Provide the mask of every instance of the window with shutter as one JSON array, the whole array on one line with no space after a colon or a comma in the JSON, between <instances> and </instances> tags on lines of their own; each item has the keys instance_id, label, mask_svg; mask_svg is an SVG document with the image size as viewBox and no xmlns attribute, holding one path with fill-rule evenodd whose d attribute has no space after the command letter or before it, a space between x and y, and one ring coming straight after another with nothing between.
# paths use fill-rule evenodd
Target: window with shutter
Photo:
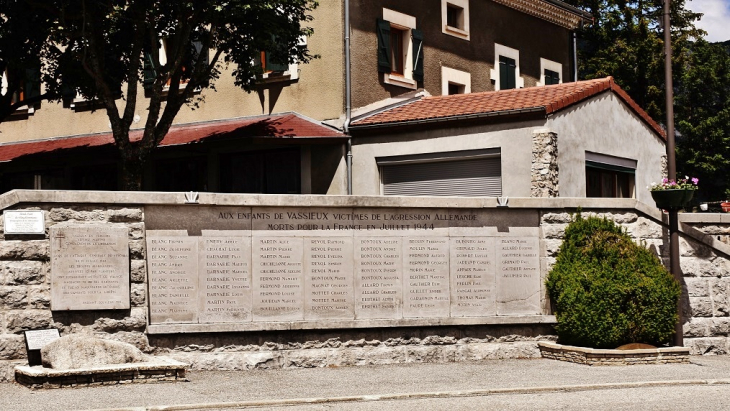
<instances>
[{"instance_id":1,"label":"window with shutter","mask_svg":"<svg viewBox=\"0 0 730 411\"><path fill-rule=\"evenodd\" d=\"M516 88L516 64L515 60L504 56L500 56L499 59L500 86L500 90L512 89Z\"/></svg>"},{"instance_id":2,"label":"window with shutter","mask_svg":"<svg viewBox=\"0 0 730 411\"><path fill-rule=\"evenodd\" d=\"M558 72L553 71L546 69L544 71L544 79L545 79L544 83L545 85L549 85L560 84L560 76Z\"/></svg>"},{"instance_id":3,"label":"window with shutter","mask_svg":"<svg viewBox=\"0 0 730 411\"><path fill-rule=\"evenodd\" d=\"M547 85L561 84L562 82L561 76L562 70L562 64L557 62L541 58L540 61L541 78L537 83L538 86Z\"/></svg>"},{"instance_id":4,"label":"window with shutter","mask_svg":"<svg viewBox=\"0 0 730 411\"><path fill-rule=\"evenodd\" d=\"M424 62L423 41L423 33L416 29L416 21L414 17L383 8L383 19L377 18L376 31L378 42L377 56L378 62L378 71L382 73L384 83L412 89L416 89L418 81L423 81L423 66Z\"/></svg>"},{"instance_id":5,"label":"window with shutter","mask_svg":"<svg viewBox=\"0 0 730 411\"><path fill-rule=\"evenodd\" d=\"M495 58L494 69L491 69L490 75L495 84L495 90L504 90L524 87L524 80L520 75L520 69L519 50L514 49L495 43Z\"/></svg>"},{"instance_id":6,"label":"window with shutter","mask_svg":"<svg viewBox=\"0 0 730 411\"><path fill-rule=\"evenodd\" d=\"M586 197L633 198L635 189L635 172L637 164L636 160L611 156L597 153L586 152Z\"/></svg>"}]
</instances>

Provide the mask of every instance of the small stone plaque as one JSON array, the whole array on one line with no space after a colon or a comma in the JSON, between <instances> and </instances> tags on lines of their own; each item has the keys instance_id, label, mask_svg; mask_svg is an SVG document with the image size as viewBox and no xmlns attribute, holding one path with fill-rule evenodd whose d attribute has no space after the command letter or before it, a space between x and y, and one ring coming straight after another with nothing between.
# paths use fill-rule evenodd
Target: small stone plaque
<instances>
[{"instance_id":1,"label":"small stone plaque","mask_svg":"<svg viewBox=\"0 0 730 411\"><path fill-rule=\"evenodd\" d=\"M212 237L204 236L199 239L199 322L204 323L227 322L240 322L251 321L251 272L250 268L251 248L251 237Z\"/></svg>"},{"instance_id":2,"label":"small stone plaque","mask_svg":"<svg viewBox=\"0 0 730 411\"><path fill-rule=\"evenodd\" d=\"M501 315L508 314L537 314L541 313L540 302L540 293L541 287L539 257L539 241L537 237L497 237L496 242L496 251L497 269L496 274L497 296L497 313Z\"/></svg>"},{"instance_id":3,"label":"small stone plaque","mask_svg":"<svg viewBox=\"0 0 730 411\"><path fill-rule=\"evenodd\" d=\"M313 237L304 239L305 305L305 319L309 320L332 319L354 319L353 258L353 237L336 237Z\"/></svg>"},{"instance_id":4,"label":"small stone plaque","mask_svg":"<svg viewBox=\"0 0 730 411\"><path fill-rule=\"evenodd\" d=\"M173 236L153 236L147 235L147 249L149 269L150 322L156 324L168 322L177 323L196 323L198 319L198 243L197 237Z\"/></svg>"},{"instance_id":5,"label":"small stone plaque","mask_svg":"<svg viewBox=\"0 0 730 411\"><path fill-rule=\"evenodd\" d=\"M40 330L32 330L24 331L27 355L30 366L42 365L42 359L40 350L47 344L60 338L60 334L58 329L44 329Z\"/></svg>"},{"instance_id":6,"label":"small stone plaque","mask_svg":"<svg viewBox=\"0 0 730 411\"><path fill-rule=\"evenodd\" d=\"M403 238L403 266L404 270L403 301L403 315L407 318L426 318L430 317L441 318L450 316L449 265L449 239L445 237L424 237L420 238Z\"/></svg>"},{"instance_id":7,"label":"small stone plaque","mask_svg":"<svg viewBox=\"0 0 730 411\"><path fill-rule=\"evenodd\" d=\"M452 237L451 244L450 276L451 280L451 317L471 317L495 315L496 311L494 290L495 282L495 237Z\"/></svg>"},{"instance_id":8,"label":"small stone plaque","mask_svg":"<svg viewBox=\"0 0 730 411\"><path fill-rule=\"evenodd\" d=\"M402 319L403 290L402 257L402 237L356 237L354 253L355 265L355 311L357 319Z\"/></svg>"},{"instance_id":9,"label":"small stone plaque","mask_svg":"<svg viewBox=\"0 0 730 411\"><path fill-rule=\"evenodd\" d=\"M130 309L130 302L128 228L121 227L93 225L61 226L51 226L51 310L60 310Z\"/></svg>"},{"instance_id":10,"label":"small stone plaque","mask_svg":"<svg viewBox=\"0 0 730 411\"><path fill-rule=\"evenodd\" d=\"M3 210L4 222L4 230L5 234L45 234L45 229L44 212L41 210Z\"/></svg>"},{"instance_id":11,"label":"small stone plaque","mask_svg":"<svg viewBox=\"0 0 730 411\"><path fill-rule=\"evenodd\" d=\"M288 321L304 319L304 286L303 261L303 237L263 237L253 236L252 241L252 251L253 317L254 321Z\"/></svg>"}]
</instances>

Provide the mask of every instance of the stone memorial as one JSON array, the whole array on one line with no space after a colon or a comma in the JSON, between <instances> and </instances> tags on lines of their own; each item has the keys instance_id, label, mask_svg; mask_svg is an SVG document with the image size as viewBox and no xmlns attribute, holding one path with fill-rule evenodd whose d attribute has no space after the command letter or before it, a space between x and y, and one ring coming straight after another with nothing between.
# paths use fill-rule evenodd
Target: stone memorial
<instances>
[{"instance_id":1,"label":"stone memorial","mask_svg":"<svg viewBox=\"0 0 730 411\"><path fill-rule=\"evenodd\" d=\"M51 245L51 310L79 310L130 309L130 270L128 236L128 228L105 225L71 225L65 226L55 225L50 229Z\"/></svg>"},{"instance_id":2,"label":"stone memorial","mask_svg":"<svg viewBox=\"0 0 730 411\"><path fill-rule=\"evenodd\" d=\"M328 321L350 327L371 327L370 321L396 325L427 319L471 318L476 319L499 316L541 314L541 284L538 230L528 219L519 218L518 227L505 225L505 214L491 210L447 209L247 207L235 208L201 207L187 231L176 234L170 230L171 209L162 207L158 216L153 206L149 211L152 228L148 233L151 324L174 323L241 323L235 330L258 329L280 329L298 322L297 328L327 327Z\"/></svg>"}]
</instances>

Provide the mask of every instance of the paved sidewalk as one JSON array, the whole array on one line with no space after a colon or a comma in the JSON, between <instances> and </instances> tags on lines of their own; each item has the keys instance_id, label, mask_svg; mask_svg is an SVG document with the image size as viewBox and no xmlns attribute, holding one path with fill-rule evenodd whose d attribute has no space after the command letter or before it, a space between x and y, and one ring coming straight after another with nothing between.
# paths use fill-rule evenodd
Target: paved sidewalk
<instances>
[{"instance_id":1,"label":"paved sidewalk","mask_svg":"<svg viewBox=\"0 0 730 411\"><path fill-rule=\"evenodd\" d=\"M0 384L0 410L19 411L113 409L153 410L273 408L279 405L329 404L335 409L341 404L383 400L384 409L393 409L399 401L424 399L469 397L500 394L509 395L645 388L707 386L722 387L723 392L730 392L730 356L692 357L692 365L643 365L623 367L591 367L549 360L497 360L469 363L423 364L333 368L241 371L191 371L188 376L191 382L179 383L135 384L69 389L33 390L17 384Z\"/></svg>"}]
</instances>

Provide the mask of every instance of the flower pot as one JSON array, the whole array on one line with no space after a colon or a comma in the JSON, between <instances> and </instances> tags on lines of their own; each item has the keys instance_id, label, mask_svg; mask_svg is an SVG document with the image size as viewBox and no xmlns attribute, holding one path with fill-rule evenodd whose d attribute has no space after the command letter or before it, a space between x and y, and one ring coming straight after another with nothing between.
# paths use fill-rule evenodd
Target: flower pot
<instances>
[{"instance_id":1,"label":"flower pot","mask_svg":"<svg viewBox=\"0 0 730 411\"><path fill-rule=\"evenodd\" d=\"M722 202L721 205L722 211L728 213L726 212L730 212L730 202Z\"/></svg>"},{"instance_id":2,"label":"flower pot","mask_svg":"<svg viewBox=\"0 0 730 411\"><path fill-rule=\"evenodd\" d=\"M663 190L651 191L651 194L658 208L665 209L677 209L681 208L692 199L695 190L677 189L671 189L669 190Z\"/></svg>"}]
</instances>

